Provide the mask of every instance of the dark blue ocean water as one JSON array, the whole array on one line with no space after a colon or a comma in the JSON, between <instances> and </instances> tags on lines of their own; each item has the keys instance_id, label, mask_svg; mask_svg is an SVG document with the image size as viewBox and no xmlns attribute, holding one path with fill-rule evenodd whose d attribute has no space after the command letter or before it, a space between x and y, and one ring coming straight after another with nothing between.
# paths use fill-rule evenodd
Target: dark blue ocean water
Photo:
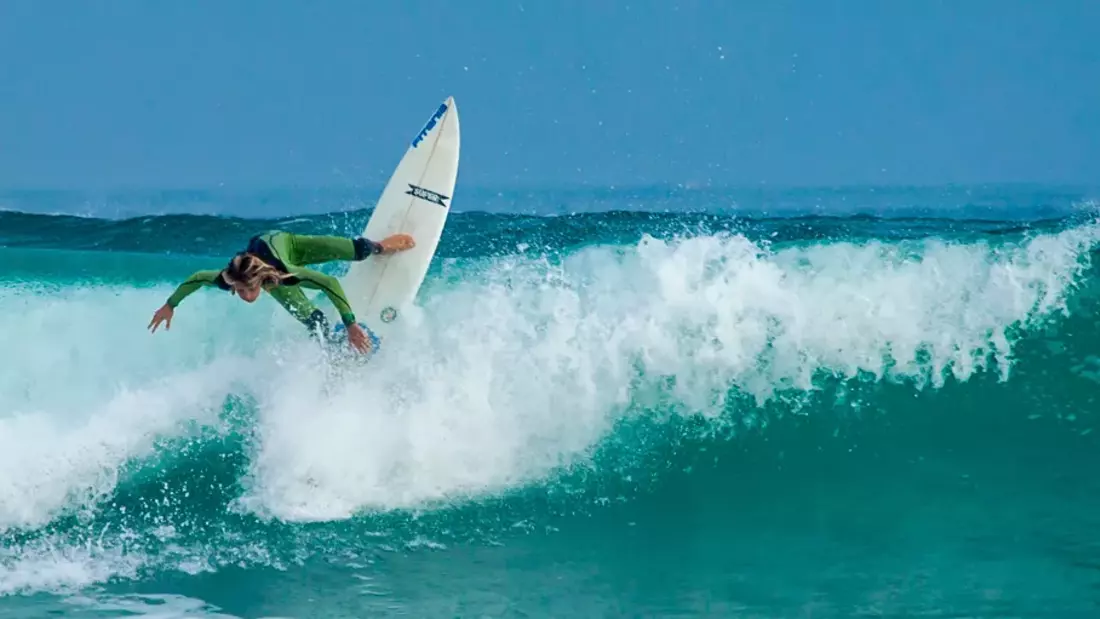
<instances>
[{"instance_id":1,"label":"dark blue ocean water","mask_svg":"<svg viewBox=\"0 0 1100 619\"><path fill-rule=\"evenodd\" d=\"M170 332L147 333L150 315L187 273L220 264L254 232L270 228L353 235L369 216L370 202L358 192L133 192L96 196L65 192L7 192L0 199L0 415L0 615L111 617L543 617L664 616L783 617L922 616L1091 617L1100 612L1100 505L1097 398L1100 388L1100 282L1093 258L1100 232L1089 189L1021 186L939 188L472 191L452 215L409 327L366 366L334 369L296 323L269 298L250 306L217 291L197 292L178 309ZM261 212L271 218L213 216L212 212Z\"/></svg>"}]
</instances>

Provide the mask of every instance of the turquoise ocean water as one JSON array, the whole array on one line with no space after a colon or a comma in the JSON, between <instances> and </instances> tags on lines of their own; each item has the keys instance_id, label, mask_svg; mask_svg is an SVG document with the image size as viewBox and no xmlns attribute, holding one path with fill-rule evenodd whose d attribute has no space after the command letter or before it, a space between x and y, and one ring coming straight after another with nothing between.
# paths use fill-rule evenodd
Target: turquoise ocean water
<instances>
[{"instance_id":1,"label":"turquoise ocean water","mask_svg":"<svg viewBox=\"0 0 1100 619\"><path fill-rule=\"evenodd\" d=\"M408 328L365 367L333 368L292 319L267 297L253 306L213 290L196 293L178 309L171 332L147 333L152 312L189 272L220 265L255 232L274 227L314 233L354 234L369 216L369 204L350 194L151 192L97 196L17 191L0 199L0 530L0 617L60 617L1096 617L1100 611L1100 273L1094 263L1100 229L1090 190L1026 186L765 190L584 190L461 194ZM245 203L277 214L266 220L214 216Z\"/></svg>"}]
</instances>

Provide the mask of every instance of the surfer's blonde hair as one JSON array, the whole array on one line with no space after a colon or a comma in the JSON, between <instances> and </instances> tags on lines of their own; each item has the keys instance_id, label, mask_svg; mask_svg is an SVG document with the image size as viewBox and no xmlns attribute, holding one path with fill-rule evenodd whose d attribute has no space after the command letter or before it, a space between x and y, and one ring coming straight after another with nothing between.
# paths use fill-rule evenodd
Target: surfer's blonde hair
<instances>
[{"instance_id":1,"label":"surfer's blonde hair","mask_svg":"<svg viewBox=\"0 0 1100 619\"><path fill-rule=\"evenodd\" d=\"M223 271L223 277L229 284L240 283L247 287L261 286L266 289L276 286L289 275L280 271L254 254L248 253L242 253L234 257Z\"/></svg>"}]
</instances>

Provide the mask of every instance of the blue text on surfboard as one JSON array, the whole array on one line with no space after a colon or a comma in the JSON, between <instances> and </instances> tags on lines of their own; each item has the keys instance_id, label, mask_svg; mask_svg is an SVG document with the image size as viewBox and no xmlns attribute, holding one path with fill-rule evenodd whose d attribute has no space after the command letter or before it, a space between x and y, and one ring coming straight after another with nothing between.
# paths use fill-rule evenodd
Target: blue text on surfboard
<instances>
[{"instance_id":1,"label":"blue text on surfboard","mask_svg":"<svg viewBox=\"0 0 1100 619\"><path fill-rule=\"evenodd\" d=\"M424 138L432 129L447 110L447 105L443 102L414 139L410 145L415 149Z\"/></svg>"}]
</instances>

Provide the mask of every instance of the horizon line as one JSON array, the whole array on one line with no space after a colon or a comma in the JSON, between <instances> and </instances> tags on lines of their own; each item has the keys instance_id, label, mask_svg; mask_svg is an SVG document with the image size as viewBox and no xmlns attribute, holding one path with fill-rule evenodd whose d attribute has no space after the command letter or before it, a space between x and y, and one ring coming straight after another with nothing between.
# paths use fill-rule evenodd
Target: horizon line
<instances>
[{"instance_id":1,"label":"horizon line","mask_svg":"<svg viewBox=\"0 0 1100 619\"><path fill-rule=\"evenodd\" d=\"M630 191L661 189L689 191L708 190L750 190L771 189L775 190L868 189L928 189L998 187L1100 188L1100 181L989 180L975 181L910 182L776 183L764 181L754 183L672 182L628 183L575 183L518 185L504 183L471 185L460 190L481 193L491 192ZM320 191L358 192L363 191L380 192L387 183L355 185L323 184L273 184L222 184L167 185L159 187L154 185L122 185L98 187L78 186L0 186L0 193L177 193L196 192L223 193L297 191L301 192Z\"/></svg>"}]
</instances>

